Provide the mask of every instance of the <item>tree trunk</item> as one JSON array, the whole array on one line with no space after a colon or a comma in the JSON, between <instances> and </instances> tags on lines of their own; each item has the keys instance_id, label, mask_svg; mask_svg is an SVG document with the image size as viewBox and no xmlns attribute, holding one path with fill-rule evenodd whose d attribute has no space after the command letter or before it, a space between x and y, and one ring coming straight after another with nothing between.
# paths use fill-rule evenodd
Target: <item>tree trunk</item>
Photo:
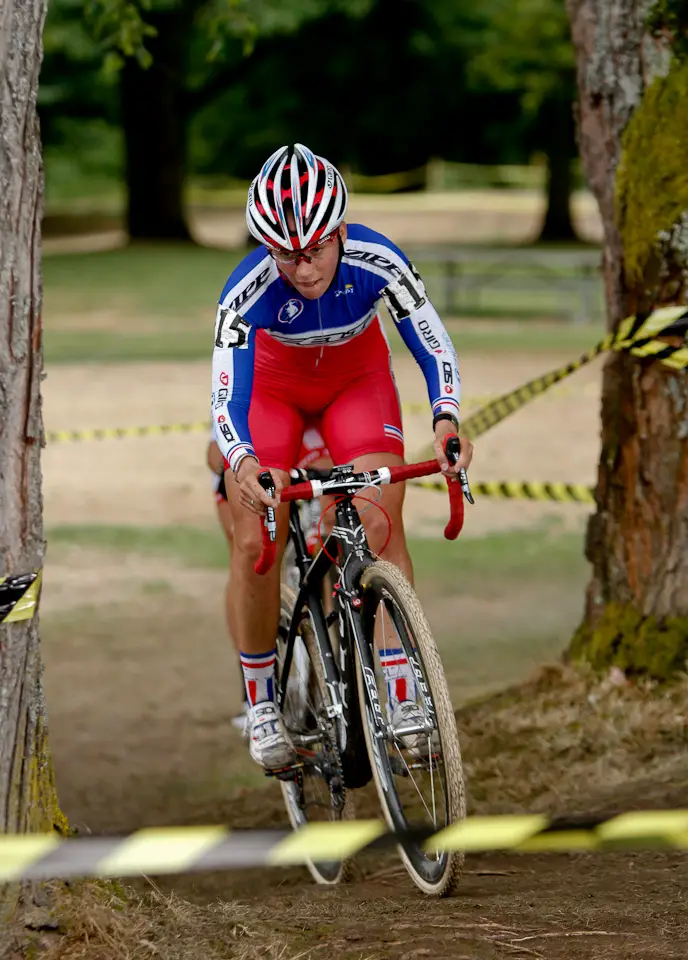
<instances>
[{"instance_id":1,"label":"tree trunk","mask_svg":"<svg viewBox=\"0 0 688 960\"><path fill-rule=\"evenodd\" d=\"M545 127L545 143L547 159L547 205L544 219L538 240L542 242L556 242L577 241L577 237L571 213L571 199L573 183L572 162L576 154L574 124L572 109L569 103L554 100L544 104L542 117Z\"/></svg>"},{"instance_id":2,"label":"tree trunk","mask_svg":"<svg viewBox=\"0 0 688 960\"><path fill-rule=\"evenodd\" d=\"M571 654L601 667L614 663L629 672L664 679L684 666L688 652L688 377L657 362L633 359L627 354L611 354L604 367L602 406L602 450L598 469L597 510L589 522L586 555L594 570L587 592L585 618L572 643ZM626 316L671 303L684 303L688 248L679 224L665 223L662 232L654 226L651 205L638 209L639 236L632 233L628 210L648 177L657 177L658 189L649 195L680 195L686 144L679 140L677 171L669 167L677 135L675 109L657 113L654 106L643 114L643 100L654 77L666 72L669 57L648 37L645 20L648 4L641 0L567 0L578 64L580 146L587 179L599 203L604 226L604 271L609 329ZM619 204L620 169L625 170L629 185L624 202ZM634 149L628 136L639 122L645 125ZM668 78L651 89L670 89L673 82ZM667 135L673 149L666 149Z\"/></svg>"},{"instance_id":3,"label":"tree trunk","mask_svg":"<svg viewBox=\"0 0 688 960\"><path fill-rule=\"evenodd\" d=\"M44 556L40 454L42 431L40 384L42 370L40 229L43 195L43 176L36 105L37 84L42 54L41 38L47 0L4 0L0 38L0 263L0 577L10 577L42 568ZM0 833L45 830L60 822L47 743L47 722L42 683L37 616L23 621L0 624ZM6 890L0 894L0 926L17 897Z\"/></svg>"},{"instance_id":4,"label":"tree trunk","mask_svg":"<svg viewBox=\"0 0 688 960\"><path fill-rule=\"evenodd\" d=\"M128 195L127 224L130 237L136 240L166 240L187 241L191 239L184 212L183 193L186 169L187 121L184 86L189 36L194 13L189 3L182 3L178 7L145 17L159 32L148 44L153 61L145 70L134 58L128 58L122 70L121 81L122 120L125 142L125 171Z\"/></svg>"}]
</instances>

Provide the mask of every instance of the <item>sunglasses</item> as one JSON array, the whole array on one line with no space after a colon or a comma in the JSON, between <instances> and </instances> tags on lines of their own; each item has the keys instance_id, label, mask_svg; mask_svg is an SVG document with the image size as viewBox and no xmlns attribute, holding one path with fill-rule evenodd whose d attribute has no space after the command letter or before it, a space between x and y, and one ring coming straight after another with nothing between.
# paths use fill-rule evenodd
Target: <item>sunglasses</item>
<instances>
[{"instance_id":1,"label":"sunglasses","mask_svg":"<svg viewBox=\"0 0 688 960\"><path fill-rule=\"evenodd\" d=\"M317 243L302 250L293 251L271 250L270 252L273 258L282 264L296 266L302 258L308 263L322 259L325 253L325 244L331 243L336 241L339 235L338 229L332 233L318 241Z\"/></svg>"}]
</instances>

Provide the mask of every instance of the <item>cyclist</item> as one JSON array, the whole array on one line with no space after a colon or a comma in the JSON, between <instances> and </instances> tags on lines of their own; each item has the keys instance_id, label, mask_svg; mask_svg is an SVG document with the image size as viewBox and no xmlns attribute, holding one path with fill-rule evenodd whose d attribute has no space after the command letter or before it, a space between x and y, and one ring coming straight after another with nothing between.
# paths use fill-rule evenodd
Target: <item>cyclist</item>
<instances>
[{"instance_id":1,"label":"cyclist","mask_svg":"<svg viewBox=\"0 0 688 960\"><path fill-rule=\"evenodd\" d=\"M228 611L231 634L238 646L249 702L249 748L251 757L270 772L291 765L296 755L275 704L274 663L279 610L279 564L287 535L286 506L278 509L277 561L267 576L256 575L253 566L261 550L261 519L268 505L275 506L299 449L305 421L317 416L334 463L353 463L356 471L403 463L404 445L399 397L392 370L390 350L378 312L383 301L425 377L433 416L434 450L444 473L469 467L473 446L464 439L458 464L449 465L442 448L444 438L458 429L460 385L456 352L414 266L388 238L360 224L346 224L347 189L337 168L299 143L279 148L269 157L249 188L246 215L249 230L262 246L245 257L227 280L219 300L215 328L212 399L216 438L227 468L224 478L234 527L234 545ZM416 704L413 672L400 649L380 651L386 680L392 693L392 726L424 721ZM386 557L413 579L402 519L404 485L384 486L380 502L392 524ZM362 517L371 549L379 551L388 533L388 520L380 510L368 509ZM277 497L271 500L257 478L266 468L272 475Z\"/></svg>"},{"instance_id":2,"label":"cyclist","mask_svg":"<svg viewBox=\"0 0 688 960\"><path fill-rule=\"evenodd\" d=\"M231 511L227 499L224 474L224 459L214 438L214 427L207 448L207 464L212 474L212 486L217 506L218 516L231 551L233 544L233 533L234 529ZM333 466L330 456L321 433L316 426L311 425L305 429L299 454L295 466L302 469L309 467L325 470ZM232 724L243 732L245 728L249 705L248 694L246 690L242 671L241 684L244 694L241 708L232 718ZM311 526L316 525L321 505L320 501L313 501L310 512ZM317 546L317 537L314 533L307 541L308 547L314 550ZM322 531L329 532L330 523L324 522ZM227 609L229 604L229 592L226 597Z\"/></svg>"}]
</instances>

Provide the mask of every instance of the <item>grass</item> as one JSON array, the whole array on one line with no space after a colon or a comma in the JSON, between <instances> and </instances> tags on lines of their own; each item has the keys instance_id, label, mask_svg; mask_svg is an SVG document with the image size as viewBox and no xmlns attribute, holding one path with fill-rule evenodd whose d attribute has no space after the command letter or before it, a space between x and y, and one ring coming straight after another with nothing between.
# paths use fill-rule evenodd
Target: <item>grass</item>
<instances>
[{"instance_id":1,"label":"grass","mask_svg":"<svg viewBox=\"0 0 688 960\"><path fill-rule=\"evenodd\" d=\"M443 539L409 538L409 546L420 584L432 584L437 595L479 595L491 599L506 583L519 587L539 579L568 580L580 573L581 539L580 534L561 532L553 522L528 530L493 533L484 536L450 542ZM57 526L49 529L47 539L49 548L75 545L84 548L109 549L151 556L164 556L185 566L197 568L224 569L227 563L227 545L221 530L187 526L153 527L88 524Z\"/></svg>"},{"instance_id":2,"label":"grass","mask_svg":"<svg viewBox=\"0 0 688 960\"><path fill-rule=\"evenodd\" d=\"M91 313L105 308L127 314L184 317L208 304L213 315L213 307L229 274L245 252L188 245L149 244L91 253L45 255L43 264L46 313L60 315L67 312Z\"/></svg>"},{"instance_id":3,"label":"grass","mask_svg":"<svg viewBox=\"0 0 688 960\"><path fill-rule=\"evenodd\" d=\"M47 255L44 259L44 341L46 362L130 362L150 360L208 360L211 349L211 333L217 299L226 279L243 252L198 247L151 245L95 253ZM468 322L449 318L447 325L460 352L522 349L530 351L560 349L577 353L591 346L603 332L598 324L537 323L533 319L495 323L484 321ZM562 297L554 283L549 290L491 290L476 312L491 317L506 310L532 316L553 316ZM386 323L394 353L406 350L392 322ZM427 274L429 291L442 290L440 276L431 272Z\"/></svg>"},{"instance_id":4,"label":"grass","mask_svg":"<svg viewBox=\"0 0 688 960\"><path fill-rule=\"evenodd\" d=\"M415 565L416 587L437 640L455 701L461 703L524 678L537 664L557 660L580 619L588 566L583 556L582 534L563 532L552 524L531 530L497 533L450 543L439 537L431 539L410 538L409 547ZM147 557L164 557L189 569L226 570L228 551L221 530L190 527L57 526L48 531L48 565L61 563L69 547L113 551ZM164 603L164 587L154 578L154 585L138 586L152 603Z\"/></svg>"},{"instance_id":5,"label":"grass","mask_svg":"<svg viewBox=\"0 0 688 960\"><path fill-rule=\"evenodd\" d=\"M101 548L140 554L144 556L161 556L170 558L185 566L204 569L224 569L227 565L227 544L219 528L210 530L187 526L163 527L84 525L80 526L60 526L49 529L47 538L49 548L58 547L56 558L60 559L59 548L73 545L87 549Z\"/></svg>"},{"instance_id":6,"label":"grass","mask_svg":"<svg viewBox=\"0 0 688 960\"><path fill-rule=\"evenodd\" d=\"M212 333L213 311L211 306L205 326L201 320L197 325L197 331L164 330L162 321L159 332L143 332L139 334L111 331L72 331L48 330L45 334L45 359L48 364L63 363L117 363L194 361L203 359L209 362L212 351Z\"/></svg>"},{"instance_id":7,"label":"grass","mask_svg":"<svg viewBox=\"0 0 688 960\"><path fill-rule=\"evenodd\" d=\"M86 956L106 960L127 957L136 960L150 957L187 958L203 957L209 960L277 960L286 956L287 939L278 936L273 928L258 930L247 925L246 905L238 901L199 906L183 900L174 894L165 895L151 881L146 893L140 894L117 883L78 882L67 885L51 882L46 892L51 905L30 915L30 930L43 928L43 937L31 932L26 939L45 960L78 960ZM51 937L45 936L45 931L54 931Z\"/></svg>"},{"instance_id":8,"label":"grass","mask_svg":"<svg viewBox=\"0 0 688 960\"><path fill-rule=\"evenodd\" d=\"M443 539L415 539L411 541L411 552L421 582L433 583L438 595L498 597L506 585L518 588L543 580L566 582L577 578L581 571L582 550L581 535L561 532L554 523L520 531L492 533L486 536L448 542Z\"/></svg>"}]
</instances>

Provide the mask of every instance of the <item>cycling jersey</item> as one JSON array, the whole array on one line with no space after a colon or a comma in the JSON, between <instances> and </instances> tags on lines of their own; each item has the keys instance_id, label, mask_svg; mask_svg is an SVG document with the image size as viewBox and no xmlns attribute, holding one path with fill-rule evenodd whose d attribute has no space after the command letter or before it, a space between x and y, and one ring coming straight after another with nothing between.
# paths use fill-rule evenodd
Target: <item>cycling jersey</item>
<instances>
[{"instance_id":1,"label":"cycling jersey","mask_svg":"<svg viewBox=\"0 0 688 960\"><path fill-rule=\"evenodd\" d=\"M334 347L349 343L354 350L357 337L377 320L380 300L386 305L404 341L421 368L425 378L433 414L446 411L459 416L460 382L456 353L447 332L427 296L421 278L404 254L386 237L362 225L350 224L335 278L327 291L316 300L304 299L279 271L277 263L263 247L249 254L231 274L220 296L215 327L212 404L216 436L220 450L233 470L246 453L255 455L249 425L249 410L251 406L257 330L262 330L280 344L296 347Z\"/></svg>"}]
</instances>

